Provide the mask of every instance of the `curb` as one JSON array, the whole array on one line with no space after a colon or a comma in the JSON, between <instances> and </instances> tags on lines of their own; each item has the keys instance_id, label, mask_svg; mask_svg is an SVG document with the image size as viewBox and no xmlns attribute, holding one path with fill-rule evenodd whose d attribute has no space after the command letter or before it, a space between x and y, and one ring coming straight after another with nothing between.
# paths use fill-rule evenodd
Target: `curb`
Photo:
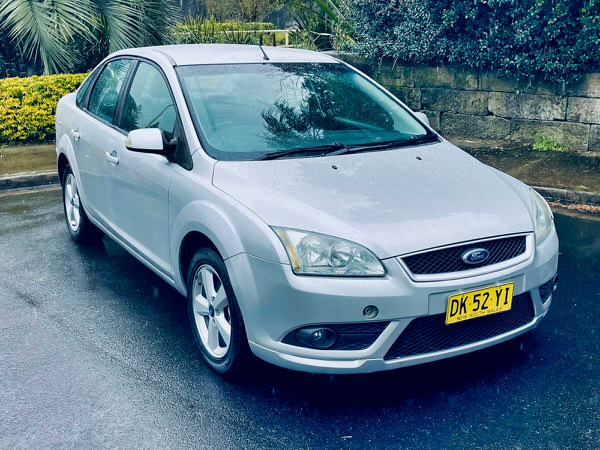
<instances>
[{"instance_id":1,"label":"curb","mask_svg":"<svg viewBox=\"0 0 600 450\"><path fill-rule=\"evenodd\" d=\"M0 177L0 191L26 189L44 187L59 184L57 172L52 171L50 172L23 174L12 176ZM532 186L537 191L548 200L562 203L573 204L585 204L589 205L600 206L600 193L562 189Z\"/></svg>"},{"instance_id":2,"label":"curb","mask_svg":"<svg viewBox=\"0 0 600 450\"><path fill-rule=\"evenodd\" d=\"M551 188L532 186L539 193L548 200L568 204L585 204L589 205L600 206L600 193L592 192L578 191L563 189Z\"/></svg>"},{"instance_id":3,"label":"curb","mask_svg":"<svg viewBox=\"0 0 600 450\"><path fill-rule=\"evenodd\" d=\"M50 172L18 174L8 176L0 177L0 191L15 190L44 187L59 184L58 175L56 171L50 171Z\"/></svg>"}]
</instances>

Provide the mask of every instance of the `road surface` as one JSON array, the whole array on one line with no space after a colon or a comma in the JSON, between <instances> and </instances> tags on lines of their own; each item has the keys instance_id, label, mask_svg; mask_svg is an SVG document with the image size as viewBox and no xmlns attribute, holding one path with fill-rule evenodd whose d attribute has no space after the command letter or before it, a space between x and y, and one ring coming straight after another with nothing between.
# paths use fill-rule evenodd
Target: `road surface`
<instances>
[{"instance_id":1,"label":"road surface","mask_svg":"<svg viewBox=\"0 0 600 450\"><path fill-rule=\"evenodd\" d=\"M561 241L560 286L548 315L522 349L510 344L431 364L372 375L330 377L291 372L261 363L242 381L230 384L207 369L193 345L183 298L108 238L94 247L80 247L71 241L63 219L60 190L49 190L0 197L0 447L70 447L181 448L284 447L288 448L449 447L600 448L600 221L599 217L556 213L556 223Z\"/></svg>"}]
</instances>

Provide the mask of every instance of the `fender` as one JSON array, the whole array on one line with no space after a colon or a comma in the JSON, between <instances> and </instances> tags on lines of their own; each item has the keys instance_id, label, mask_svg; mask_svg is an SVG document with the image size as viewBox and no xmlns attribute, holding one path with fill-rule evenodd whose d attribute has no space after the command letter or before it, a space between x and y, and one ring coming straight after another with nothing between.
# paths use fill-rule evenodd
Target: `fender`
<instances>
[{"instance_id":1,"label":"fender","mask_svg":"<svg viewBox=\"0 0 600 450\"><path fill-rule=\"evenodd\" d=\"M82 199L82 203L86 204L85 188L84 188L79 175L79 170L73 147L71 142L69 138L66 134L63 134L60 139L57 143L56 154L57 152L57 168L58 166L58 161L61 154L65 155L76 179L77 185L81 199ZM62 183L62 179L58 181Z\"/></svg>"},{"instance_id":2,"label":"fender","mask_svg":"<svg viewBox=\"0 0 600 450\"><path fill-rule=\"evenodd\" d=\"M75 93L71 93L63 97L59 102L57 106L56 121L56 149L57 157L56 161L58 169L58 161L61 154L65 155L72 170L76 180L82 204L84 204L84 209L87 202L85 188L80 178L80 172L72 143L68 133L63 131L69 129L72 124L69 123L72 115L80 112L74 105ZM59 180L61 184L63 180Z\"/></svg>"},{"instance_id":3,"label":"fender","mask_svg":"<svg viewBox=\"0 0 600 450\"><path fill-rule=\"evenodd\" d=\"M173 219L171 223L171 256L175 282L177 289L184 294L186 288L182 275L179 270L174 269L180 267L180 250L181 244L188 233L193 232L200 232L210 239L225 260L242 253L247 253L268 260L276 262L282 262L284 248L278 249L279 242L277 236L266 224L250 211L227 196L220 193L222 205L216 206L213 202L203 199L190 202L185 205ZM257 236L261 234L265 235L266 239L249 239L248 236Z\"/></svg>"}]
</instances>

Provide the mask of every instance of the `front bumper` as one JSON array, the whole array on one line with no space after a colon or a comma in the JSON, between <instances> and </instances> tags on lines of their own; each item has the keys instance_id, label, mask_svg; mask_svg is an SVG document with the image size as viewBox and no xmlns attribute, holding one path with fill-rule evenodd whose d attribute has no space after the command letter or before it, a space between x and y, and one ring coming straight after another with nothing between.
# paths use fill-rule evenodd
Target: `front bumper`
<instances>
[{"instance_id":1,"label":"front bumper","mask_svg":"<svg viewBox=\"0 0 600 450\"><path fill-rule=\"evenodd\" d=\"M453 280L418 282L412 281L397 259L391 258L383 261L387 270L386 276L381 278L338 278L294 275L289 265L271 262L245 254L236 255L225 262L241 308L251 349L261 359L286 368L316 373L363 373L387 370L428 362L478 350L510 339L535 328L548 311L552 298L542 303L538 287L553 277L556 272L558 260L558 239L554 231L551 237L534 250L530 258L515 265L492 272ZM531 320L521 326L488 338L442 350L392 359L386 357L389 350L415 318L446 313L447 297L458 292L476 289L508 282L514 283L514 296L529 292L534 309ZM322 324L363 324L374 322L390 321L388 325L368 348L356 350L322 350L287 344L282 341L289 332L303 326ZM363 311L367 305L376 305L380 314L372 322L364 318Z\"/></svg>"}]
</instances>

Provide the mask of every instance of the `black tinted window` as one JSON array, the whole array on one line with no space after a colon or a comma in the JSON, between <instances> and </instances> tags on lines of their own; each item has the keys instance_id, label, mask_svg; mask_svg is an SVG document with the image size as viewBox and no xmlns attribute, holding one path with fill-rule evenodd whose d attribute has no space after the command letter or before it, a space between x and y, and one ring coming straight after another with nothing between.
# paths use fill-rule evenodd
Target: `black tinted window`
<instances>
[{"instance_id":1,"label":"black tinted window","mask_svg":"<svg viewBox=\"0 0 600 450\"><path fill-rule=\"evenodd\" d=\"M183 66L176 69L180 76L190 111L196 122L198 131L207 151L216 159L253 159L273 151L337 144L354 145L374 144L423 136L428 133L403 106L363 76L341 64L286 63L242 64Z\"/></svg>"},{"instance_id":2,"label":"black tinted window","mask_svg":"<svg viewBox=\"0 0 600 450\"><path fill-rule=\"evenodd\" d=\"M149 64L141 62L138 67L125 103L122 124L122 128L126 131L142 128L158 128L163 131L168 139L172 139L176 116L176 111L167 85L159 70Z\"/></svg>"},{"instance_id":3,"label":"black tinted window","mask_svg":"<svg viewBox=\"0 0 600 450\"><path fill-rule=\"evenodd\" d=\"M116 107L119 95L123 82L131 64L131 60L119 59L108 63L98 78L91 93L89 101L88 110L92 113L113 124Z\"/></svg>"}]
</instances>

